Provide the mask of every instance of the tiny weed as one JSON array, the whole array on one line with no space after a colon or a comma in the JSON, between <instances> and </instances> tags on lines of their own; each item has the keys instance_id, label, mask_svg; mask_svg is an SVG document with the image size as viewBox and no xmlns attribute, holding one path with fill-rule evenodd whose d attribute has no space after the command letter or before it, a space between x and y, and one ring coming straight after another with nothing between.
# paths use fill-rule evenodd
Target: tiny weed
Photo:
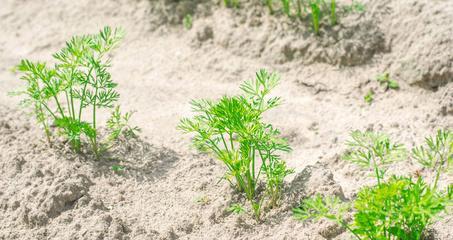
<instances>
[{"instance_id":1,"label":"tiny weed","mask_svg":"<svg viewBox=\"0 0 453 240\"><path fill-rule=\"evenodd\" d=\"M331 25L335 25L337 24L337 20L336 9L337 5L335 0L331 0L330 13L330 15Z\"/></svg>"},{"instance_id":2,"label":"tiny weed","mask_svg":"<svg viewBox=\"0 0 453 240\"><path fill-rule=\"evenodd\" d=\"M265 0L265 3L268 8L270 13L272 14L274 13L273 2L275 0Z\"/></svg>"},{"instance_id":3,"label":"tiny weed","mask_svg":"<svg viewBox=\"0 0 453 240\"><path fill-rule=\"evenodd\" d=\"M224 0L224 3L226 7L231 8L239 8L239 0Z\"/></svg>"},{"instance_id":4,"label":"tiny weed","mask_svg":"<svg viewBox=\"0 0 453 240\"><path fill-rule=\"evenodd\" d=\"M316 35L319 35L319 27L321 16L321 11L318 3L314 2L312 2L310 3L311 13L312 19L313 29Z\"/></svg>"},{"instance_id":5,"label":"tiny weed","mask_svg":"<svg viewBox=\"0 0 453 240\"><path fill-rule=\"evenodd\" d=\"M206 205L211 201L208 196L204 195L205 196L201 196L196 199L196 202L201 205Z\"/></svg>"},{"instance_id":6,"label":"tiny weed","mask_svg":"<svg viewBox=\"0 0 453 240\"><path fill-rule=\"evenodd\" d=\"M291 17L291 0L281 0L283 10L284 14L285 14L289 17Z\"/></svg>"},{"instance_id":7,"label":"tiny weed","mask_svg":"<svg viewBox=\"0 0 453 240\"><path fill-rule=\"evenodd\" d=\"M390 78L390 74L389 73L385 73L380 75L375 79L382 85L385 85L386 89L392 89L396 90L399 89L399 84L394 80Z\"/></svg>"},{"instance_id":8,"label":"tiny weed","mask_svg":"<svg viewBox=\"0 0 453 240\"><path fill-rule=\"evenodd\" d=\"M350 204L344 202L337 197L324 197L320 195L317 195L314 197L303 200L299 207L293 209L293 215L297 220L306 221L312 219L316 221L323 219L327 219L336 223L342 226L347 229L351 232L354 233L352 229L349 225L344 218L351 208ZM359 240L361 238L357 236Z\"/></svg>"},{"instance_id":9,"label":"tiny weed","mask_svg":"<svg viewBox=\"0 0 453 240\"><path fill-rule=\"evenodd\" d=\"M374 91L370 89L366 95L364 97L364 101L370 105L371 105L374 99Z\"/></svg>"},{"instance_id":10,"label":"tiny weed","mask_svg":"<svg viewBox=\"0 0 453 240\"><path fill-rule=\"evenodd\" d=\"M433 184L433 188L437 188L438 181L442 172L445 172L453 170L453 131L447 130L439 130L434 138L433 137L425 138L426 142L425 146L420 146L413 149L412 152L413 158L425 167L432 170L436 172L436 177Z\"/></svg>"},{"instance_id":11,"label":"tiny weed","mask_svg":"<svg viewBox=\"0 0 453 240\"><path fill-rule=\"evenodd\" d=\"M267 111L280 105L281 99L277 97L269 97L271 90L276 87L279 82L278 74L271 74L263 69L256 74L256 79L242 84L241 88L243 95L231 97L224 96L219 101L203 100L192 101L193 111L198 114L191 119L185 118L181 120L178 128L186 133L196 133L192 143L198 150L212 154L227 166L227 171L223 179L228 181L240 191L244 193L247 199L251 204L257 219L259 219L261 207L265 197L269 199L270 207L277 205L281 195L283 179L293 171L288 169L285 163L279 156L278 152L289 152L291 149L285 140L279 137L280 131L269 124L262 122L262 114ZM257 188L263 177L265 181L265 196L258 195Z\"/></svg>"},{"instance_id":12,"label":"tiny weed","mask_svg":"<svg viewBox=\"0 0 453 240\"><path fill-rule=\"evenodd\" d=\"M263 4L269 9L270 14L274 14L275 10L275 5L280 8L282 13L287 16L292 18L296 15L300 20L304 20L306 16L311 15L310 17L314 31L318 36L321 23L325 18L329 18L331 26L335 26L338 22L337 13L337 9L338 5L336 0L330 0L330 4L325 0L278 0L280 1L272 0L262 0Z\"/></svg>"},{"instance_id":13,"label":"tiny weed","mask_svg":"<svg viewBox=\"0 0 453 240\"><path fill-rule=\"evenodd\" d=\"M231 212L237 214L241 214L245 212L245 211L244 207L240 204L236 203L232 204L227 210L229 212Z\"/></svg>"},{"instance_id":14,"label":"tiny weed","mask_svg":"<svg viewBox=\"0 0 453 240\"><path fill-rule=\"evenodd\" d=\"M125 167L124 166L116 165L112 165L111 168L112 171L116 173L117 173L121 172L125 170Z\"/></svg>"},{"instance_id":15,"label":"tiny weed","mask_svg":"<svg viewBox=\"0 0 453 240\"><path fill-rule=\"evenodd\" d=\"M360 13L364 12L366 9L364 4L355 0L352 0L352 3L349 5L343 7L343 10L348 13L354 13L352 12Z\"/></svg>"},{"instance_id":16,"label":"tiny weed","mask_svg":"<svg viewBox=\"0 0 453 240\"><path fill-rule=\"evenodd\" d=\"M102 109L113 109L120 96L115 89L118 85L112 80L108 69L110 65L109 52L116 48L125 34L121 29L113 29L106 27L98 34L92 35L76 36L66 43L66 47L52 55L56 63L53 68L42 62L33 62L23 59L15 69L22 74L21 79L27 83L27 89L19 93L26 96L25 102L29 103L33 108L37 121L43 126L49 142L52 132L49 126L53 123L59 131L69 142L74 150L80 152L82 145L82 137L86 138L91 146L92 151L97 158L102 148L103 143L99 141L97 113ZM90 121L86 121L82 118L89 111L92 117Z\"/></svg>"},{"instance_id":17,"label":"tiny weed","mask_svg":"<svg viewBox=\"0 0 453 240\"><path fill-rule=\"evenodd\" d=\"M186 28L184 29L190 30L193 26L193 18L191 14L187 14L183 19L183 26Z\"/></svg>"},{"instance_id":18,"label":"tiny weed","mask_svg":"<svg viewBox=\"0 0 453 240\"><path fill-rule=\"evenodd\" d=\"M110 134L107 139L111 142L112 142L116 140L122 135L126 137L127 138L132 138L137 137L137 134L141 131L139 127L134 126L134 127L130 126L129 121L133 114L133 112L128 112L123 115L120 110L120 106L117 106L112 113L110 119L108 119L107 123L107 127L110 131Z\"/></svg>"}]
</instances>

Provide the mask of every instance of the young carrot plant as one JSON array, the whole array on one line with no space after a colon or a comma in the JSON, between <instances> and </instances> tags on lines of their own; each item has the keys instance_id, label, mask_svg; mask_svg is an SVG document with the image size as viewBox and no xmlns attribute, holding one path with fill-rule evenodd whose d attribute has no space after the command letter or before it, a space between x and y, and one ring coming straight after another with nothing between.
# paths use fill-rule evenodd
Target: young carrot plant
<instances>
[{"instance_id":1,"label":"young carrot plant","mask_svg":"<svg viewBox=\"0 0 453 240\"><path fill-rule=\"evenodd\" d=\"M289 0L281 0L283 11L283 13L287 15L289 17L291 17L291 1Z\"/></svg>"},{"instance_id":2,"label":"young carrot plant","mask_svg":"<svg viewBox=\"0 0 453 240\"><path fill-rule=\"evenodd\" d=\"M106 27L98 34L92 35L76 36L66 43L66 47L52 55L56 63L52 68L45 63L22 60L15 70L23 74L21 78L28 84L26 90L18 93L26 96L25 102L32 104L38 121L43 127L50 143L52 132L50 126L55 125L61 134L66 138L76 152L81 150L83 136L87 139L94 154L98 157L102 144L98 139L99 126L97 120L98 110L113 108L120 97L115 89L117 85L112 79L108 69L110 65L109 52L116 48L123 37L124 33L121 29L113 29ZM84 121L88 111L91 115L91 121Z\"/></svg>"},{"instance_id":3,"label":"young carrot plant","mask_svg":"<svg viewBox=\"0 0 453 240\"><path fill-rule=\"evenodd\" d=\"M336 2L335 0L331 0L330 11L330 15L331 25L336 25L337 23L336 7L337 5L336 6Z\"/></svg>"},{"instance_id":4,"label":"young carrot plant","mask_svg":"<svg viewBox=\"0 0 453 240\"><path fill-rule=\"evenodd\" d=\"M190 30L192 28L193 24L193 18L191 14L187 14L183 19L183 25L185 29Z\"/></svg>"},{"instance_id":5,"label":"young carrot plant","mask_svg":"<svg viewBox=\"0 0 453 240\"><path fill-rule=\"evenodd\" d=\"M348 144L351 148L345 159L349 160L367 168L374 168L376 173L377 185L363 188L359 191L357 199L353 200L352 207L354 214L353 221L349 222L344 219L344 215L348 211L347 204L331 197L317 197L303 200L299 208L294 209L294 215L297 219L304 220L312 219L316 220L324 218L335 222L344 227L358 239L383 239L419 240L423 239L427 227L431 225L436 217L452 205L452 187L451 183L446 191L437 190L436 183L431 188L420 176L415 181L411 178L393 176L386 180L383 178L388 164L401 159L403 148L398 144L392 144L385 135L368 132L353 132L352 140ZM447 149L451 148L452 140L448 140L448 131L440 131L435 139L427 139L427 148L416 148L413 152L417 159L428 166L434 166L436 170L447 161L443 156L449 156Z\"/></svg>"},{"instance_id":6,"label":"young carrot plant","mask_svg":"<svg viewBox=\"0 0 453 240\"><path fill-rule=\"evenodd\" d=\"M364 100L367 104L371 105L374 99L374 91L370 89L366 95L364 96Z\"/></svg>"},{"instance_id":7,"label":"young carrot plant","mask_svg":"<svg viewBox=\"0 0 453 240\"><path fill-rule=\"evenodd\" d=\"M269 10L270 14L273 14L274 13L273 2L275 0L265 0L265 3L267 7Z\"/></svg>"},{"instance_id":8,"label":"young carrot plant","mask_svg":"<svg viewBox=\"0 0 453 240\"><path fill-rule=\"evenodd\" d=\"M239 8L239 0L224 0L224 3L226 7L231 8Z\"/></svg>"},{"instance_id":9,"label":"young carrot plant","mask_svg":"<svg viewBox=\"0 0 453 240\"><path fill-rule=\"evenodd\" d=\"M321 15L321 11L319 5L315 2L311 2L310 5L311 10L311 14L313 29L316 35L319 35L319 30Z\"/></svg>"},{"instance_id":10,"label":"young carrot plant","mask_svg":"<svg viewBox=\"0 0 453 240\"><path fill-rule=\"evenodd\" d=\"M390 78L390 74L389 73L385 73L380 75L375 79L380 83L380 84L385 86L387 90L388 89L392 89L396 90L399 89L399 85L398 82Z\"/></svg>"},{"instance_id":11,"label":"young carrot plant","mask_svg":"<svg viewBox=\"0 0 453 240\"><path fill-rule=\"evenodd\" d=\"M431 170L435 172L436 176L433 184L433 188L436 188L440 177L442 172L447 172L453 170L453 131L449 130L439 130L434 138L432 137L426 138L426 146L421 146L417 147L412 150L413 158L426 168Z\"/></svg>"},{"instance_id":12,"label":"young carrot plant","mask_svg":"<svg viewBox=\"0 0 453 240\"><path fill-rule=\"evenodd\" d=\"M203 100L192 101L193 110L197 115L191 119L187 118L182 119L178 128L186 133L195 133L193 143L196 148L203 152L211 153L227 166L227 171L223 179L228 181L240 191L245 194L246 199L250 202L256 218L260 218L263 202L268 198L270 207L277 205L281 195L281 191L284 178L292 172L280 157L278 152L289 152L291 149L285 140L279 137L280 131L271 125L262 121L262 114L267 111L280 105L281 101L280 97L269 97L271 90L276 87L279 82L278 74L268 72L261 69L256 75L255 80L245 82L241 85L242 95L230 97L224 96L219 101ZM265 187L265 193L261 194L257 192L261 181Z\"/></svg>"},{"instance_id":13,"label":"young carrot plant","mask_svg":"<svg viewBox=\"0 0 453 240\"><path fill-rule=\"evenodd\" d=\"M351 134L352 140L347 142L349 149L348 153L344 155L343 159L354 163L361 167L374 172L378 185L383 181L386 172L389 166L395 162L406 159L407 153L403 145L391 143L389 137L383 134L369 131L364 132L358 131L353 131Z\"/></svg>"},{"instance_id":14,"label":"young carrot plant","mask_svg":"<svg viewBox=\"0 0 453 240\"><path fill-rule=\"evenodd\" d=\"M352 3L349 5L344 6L343 9L346 13L353 13L351 12L361 13L365 11L365 5L362 3L355 0L352 0Z\"/></svg>"}]
</instances>

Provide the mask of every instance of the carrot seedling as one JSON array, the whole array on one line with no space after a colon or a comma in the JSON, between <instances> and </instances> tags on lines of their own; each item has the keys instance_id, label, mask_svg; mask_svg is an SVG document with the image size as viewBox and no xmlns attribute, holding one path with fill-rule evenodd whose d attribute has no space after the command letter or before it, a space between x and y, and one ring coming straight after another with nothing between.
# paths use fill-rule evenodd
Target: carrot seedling
<instances>
[{"instance_id":1,"label":"carrot seedling","mask_svg":"<svg viewBox=\"0 0 453 240\"><path fill-rule=\"evenodd\" d=\"M399 160L405 155L402 146L398 144L392 144L385 135L369 132L362 133L357 131L352 134L353 140L348 143L350 147L349 152L345 158L363 167L374 169L378 185L362 188L359 192L356 199L351 204L354 214L352 223L348 222L344 217L349 210L349 204L341 202L338 198L318 196L303 200L300 206L293 210L295 218L301 220L316 219L327 219L337 223L345 228L358 239L409 239L420 240L424 238L425 232L439 214L445 212L447 208L452 205L452 184L449 185L446 191L437 190L437 176L433 187L429 186L420 175L415 181L409 177L392 176L387 180L383 177L389 164ZM412 150L416 159L424 165L438 170L438 176L442 169L447 166L448 158L452 156L453 142L453 137L449 131L439 131L436 139L428 138L426 148L422 147Z\"/></svg>"},{"instance_id":2,"label":"carrot seedling","mask_svg":"<svg viewBox=\"0 0 453 240\"><path fill-rule=\"evenodd\" d=\"M313 29L316 35L319 35L319 29L321 14L319 6L316 2L311 2L310 5L311 10L311 14Z\"/></svg>"},{"instance_id":3,"label":"carrot seedling","mask_svg":"<svg viewBox=\"0 0 453 240\"><path fill-rule=\"evenodd\" d=\"M193 24L193 18L191 14L187 14L183 19L183 25L185 29L190 30L192 28Z\"/></svg>"},{"instance_id":4,"label":"carrot seedling","mask_svg":"<svg viewBox=\"0 0 453 240\"><path fill-rule=\"evenodd\" d=\"M231 8L239 8L239 0L224 0L224 3L226 7Z\"/></svg>"},{"instance_id":5,"label":"carrot seedling","mask_svg":"<svg viewBox=\"0 0 453 240\"><path fill-rule=\"evenodd\" d=\"M449 185L446 191L439 191L435 185L431 187L419 176L416 181L409 177L392 176L386 181L384 177L388 164L400 160L403 152L401 145L391 143L385 135L369 132L361 132L355 131L352 135L353 140L347 144L351 147L345 158L364 167L374 169L376 173L377 185L361 189L352 204L345 203L336 197L327 197L318 196L303 200L300 206L292 211L295 218L303 221L311 219L317 220L326 219L333 221L345 228L358 239L410 239L419 240L423 239L426 230L437 216L451 206L453 193L453 186ZM427 139L428 148L417 148L414 153L418 160L427 165L431 166L433 162L445 164L444 158L436 154L441 153L448 157L451 152L443 150L453 147L448 131L440 131L435 139ZM348 222L344 216L352 209L354 213L352 222Z\"/></svg>"},{"instance_id":6,"label":"carrot seedling","mask_svg":"<svg viewBox=\"0 0 453 240\"><path fill-rule=\"evenodd\" d=\"M331 25L335 25L337 24L336 7L336 2L335 0L331 0L330 16L331 24Z\"/></svg>"},{"instance_id":7,"label":"carrot seedling","mask_svg":"<svg viewBox=\"0 0 453 240\"><path fill-rule=\"evenodd\" d=\"M285 14L289 17L291 17L291 5L290 0L281 0L283 12Z\"/></svg>"},{"instance_id":8,"label":"carrot seedling","mask_svg":"<svg viewBox=\"0 0 453 240\"><path fill-rule=\"evenodd\" d=\"M379 75L376 79L380 84L385 86L387 90L388 89L392 89L397 90L400 88L398 82L390 78L390 74L389 73L386 73Z\"/></svg>"},{"instance_id":9,"label":"carrot seedling","mask_svg":"<svg viewBox=\"0 0 453 240\"><path fill-rule=\"evenodd\" d=\"M240 204L236 203L232 204L227 210L229 212L231 212L237 214L241 214L245 212L245 211L244 207Z\"/></svg>"},{"instance_id":10,"label":"carrot seedling","mask_svg":"<svg viewBox=\"0 0 453 240\"><path fill-rule=\"evenodd\" d=\"M370 89L366 95L364 96L364 100L367 104L371 105L374 99L374 91Z\"/></svg>"},{"instance_id":11,"label":"carrot seedling","mask_svg":"<svg viewBox=\"0 0 453 240\"><path fill-rule=\"evenodd\" d=\"M109 53L117 47L123 37L124 33L121 29L113 29L106 27L97 34L91 35L76 36L66 43L65 47L53 55L56 64L52 67L42 62L34 62L23 59L15 69L22 74L21 79L25 81L27 85L26 90L18 93L26 96L25 102L32 104L37 121L44 127L47 138L50 142L52 132L50 126L55 125L59 133L65 137L76 152L81 151L83 138L87 139L96 158L102 149L103 143L99 141L99 135L98 112L102 109L112 109L120 98L116 90L117 85L112 79L111 75L108 71L110 63ZM92 115L90 120L84 119L88 112Z\"/></svg>"},{"instance_id":12,"label":"carrot seedling","mask_svg":"<svg viewBox=\"0 0 453 240\"><path fill-rule=\"evenodd\" d=\"M245 194L246 199L251 203L256 219L260 218L261 207L265 197L271 207L277 205L282 193L283 179L292 172L280 157L278 152L287 152L291 150L285 139L280 138L280 131L269 124L262 121L262 114L280 105L281 101L280 97L269 97L270 92L279 84L279 75L261 69L256 75L255 80L245 82L241 85L242 95L230 97L225 96L216 101L206 100L195 100L191 102L193 110L197 115L191 119L187 118L182 119L178 128L186 133L194 133L193 143L196 148L202 152L210 153L226 165L227 171L223 178L231 183L239 191ZM262 181L265 187L265 194L259 194L258 187Z\"/></svg>"}]
</instances>

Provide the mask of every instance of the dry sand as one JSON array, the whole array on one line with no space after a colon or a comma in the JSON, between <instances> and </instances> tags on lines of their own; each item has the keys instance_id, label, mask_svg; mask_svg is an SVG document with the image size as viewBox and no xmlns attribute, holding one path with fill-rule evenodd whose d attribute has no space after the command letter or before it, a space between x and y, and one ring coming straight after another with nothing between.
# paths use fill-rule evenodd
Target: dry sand
<instances>
[{"instance_id":1,"label":"dry sand","mask_svg":"<svg viewBox=\"0 0 453 240\"><path fill-rule=\"evenodd\" d=\"M234 11L219 6L215 1L177 0L0 0L0 152L0 239L327 239L351 239L343 229L328 223L300 223L291 217L291 207L296 205L301 196L317 193L327 193L352 198L360 186L372 183L368 174L340 160L350 131L356 129L381 131L410 148L440 128L453 128L453 0L394 0L364 1L367 12L344 15L339 26L324 28L319 38L312 35L307 24L295 24L283 17L271 16L255 0L245 4L243 9ZM132 123L143 129L139 139L120 143L109 155L111 160L96 161L90 156L76 155L61 144L49 149L44 140L43 134L27 111L18 107L19 99L7 95L22 86L17 76L9 70L23 58L46 61L72 35L96 32L105 25L124 27L127 33L125 40L114 54L111 72L121 94L121 104L125 110L137 110ZM195 98L217 98L222 95L237 93L240 82L254 77L254 72L261 68L279 72L283 81L275 92L285 100L284 105L266 115L266 120L276 125L290 141L294 151L284 157L297 172L287 179L285 204L264 216L264 222L258 224L249 215L234 215L225 210L240 198L226 182L217 182L223 174L224 166L208 156L199 154L189 146L190 136L184 136L174 128L181 117L191 115L189 101ZM449 215L433 226L436 239L453 239L453 216ZM375 80L376 76L387 70L401 85L400 91L384 91ZM411 174L419 168L415 164L403 163L392 169L396 174ZM194 14L194 27L189 31L180 26L181 19L188 13ZM370 89L376 91L375 100L370 106L362 98ZM115 163L127 167L123 174L116 174L109 169ZM442 184L451 183L452 178L444 178Z\"/></svg>"}]
</instances>

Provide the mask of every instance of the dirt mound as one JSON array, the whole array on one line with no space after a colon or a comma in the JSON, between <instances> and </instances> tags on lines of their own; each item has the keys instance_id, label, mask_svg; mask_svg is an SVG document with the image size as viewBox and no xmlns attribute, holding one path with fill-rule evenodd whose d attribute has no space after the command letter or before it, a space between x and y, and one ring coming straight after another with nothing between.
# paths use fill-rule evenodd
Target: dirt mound
<instances>
[{"instance_id":1,"label":"dirt mound","mask_svg":"<svg viewBox=\"0 0 453 240\"><path fill-rule=\"evenodd\" d=\"M284 16L279 15L271 16L259 2L253 1L244 4L244 9L217 9L208 19L195 19L193 33L193 43L198 47L211 38L214 44L219 45L237 55L255 58L259 57L270 63L283 63L293 61L301 62L305 64L320 63L343 66L351 66L365 64L376 54L386 50L384 35L377 26L376 22L359 14L353 14L343 17L338 25L331 27L325 21L320 31L320 37L314 34L308 19L301 20L291 20ZM205 36L208 30L210 38L198 36Z\"/></svg>"},{"instance_id":2,"label":"dirt mound","mask_svg":"<svg viewBox=\"0 0 453 240\"><path fill-rule=\"evenodd\" d=\"M386 19L384 24L386 29L392 52L389 56L390 71L398 76L402 80L410 84L419 86L430 89L435 89L448 83L453 81L453 18L451 17L453 13L453 1L442 1L441 5L428 0L423 1L398 1L390 2L388 9L388 14L384 15Z\"/></svg>"}]
</instances>

